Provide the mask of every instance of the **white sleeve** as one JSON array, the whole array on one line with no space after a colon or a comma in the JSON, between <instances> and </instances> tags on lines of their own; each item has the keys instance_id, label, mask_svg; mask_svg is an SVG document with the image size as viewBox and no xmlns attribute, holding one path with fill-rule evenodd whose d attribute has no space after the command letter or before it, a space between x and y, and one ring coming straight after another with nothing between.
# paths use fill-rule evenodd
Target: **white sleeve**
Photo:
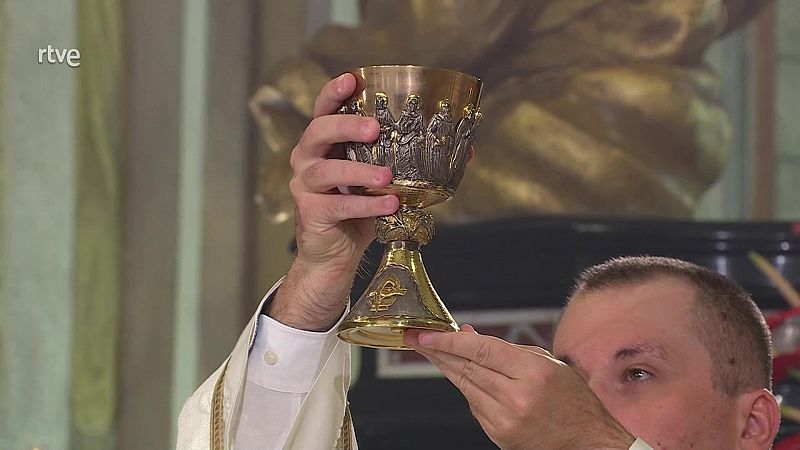
<instances>
[{"instance_id":1,"label":"white sleeve","mask_svg":"<svg viewBox=\"0 0 800 450\"><path fill-rule=\"evenodd\" d=\"M654 449L645 442L645 441L640 438L637 438L635 442L629 447L629 450L652 450Z\"/></svg>"},{"instance_id":2,"label":"white sleeve","mask_svg":"<svg viewBox=\"0 0 800 450\"><path fill-rule=\"evenodd\" d=\"M240 420L234 437L236 450L265 449L269 450L281 448L303 402L333 350L337 339L335 331L338 323L328 332L312 332L291 328L265 315L259 315L254 343L249 354Z\"/></svg>"}]
</instances>

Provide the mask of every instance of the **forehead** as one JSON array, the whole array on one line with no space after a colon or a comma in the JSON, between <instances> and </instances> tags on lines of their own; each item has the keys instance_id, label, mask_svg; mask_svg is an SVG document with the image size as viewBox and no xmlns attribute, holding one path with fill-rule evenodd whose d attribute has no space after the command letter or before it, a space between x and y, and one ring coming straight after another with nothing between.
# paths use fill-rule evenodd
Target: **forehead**
<instances>
[{"instance_id":1,"label":"forehead","mask_svg":"<svg viewBox=\"0 0 800 450\"><path fill-rule=\"evenodd\" d=\"M693 340L690 334L690 322L696 295L695 289L686 281L672 277L660 277L628 285L609 287L591 291L576 296L565 310L554 336L554 352L558 354L582 352L605 352L614 347L642 341L655 342L668 347L681 347Z\"/></svg>"}]
</instances>

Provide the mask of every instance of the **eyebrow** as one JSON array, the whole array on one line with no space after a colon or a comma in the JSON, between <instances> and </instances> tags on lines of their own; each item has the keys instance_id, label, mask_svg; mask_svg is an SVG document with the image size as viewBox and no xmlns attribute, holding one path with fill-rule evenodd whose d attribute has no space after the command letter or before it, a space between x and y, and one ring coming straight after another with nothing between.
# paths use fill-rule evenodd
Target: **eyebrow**
<instances>
[{"instance_id":1,"label":"eyebrow","mask_svg":"<svg viewBox=\"0 0 800 450\"><path fill-rule=\"evenodd\" d=\"M621 361L643 355L657 358L666 361L668 360L668 355L665 349L661 346L653 343L642 342L621 347L615 351L613 359L616 361ZM582 373L582 370L569 355L559 355L557 358L577 371Z\"/></svg>"},{"instance_id":2,"label":"eyebrow","mask_svg":"<svg viewBox=\"0 0 800 450\"><path fill-rule=\"evenodd\" d=\"M668 360L667 353L662 346L650 343L637 343L632 345L621 347L614 354L614 360L618 361L632 358L638 356L651 356L665 361Z\"/></svg>"}]
</instances>

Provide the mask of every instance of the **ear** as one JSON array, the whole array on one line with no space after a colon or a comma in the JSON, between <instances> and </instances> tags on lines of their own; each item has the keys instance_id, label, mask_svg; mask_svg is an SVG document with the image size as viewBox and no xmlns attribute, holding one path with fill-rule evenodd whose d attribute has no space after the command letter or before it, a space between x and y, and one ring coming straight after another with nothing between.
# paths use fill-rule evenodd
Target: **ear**
<instances>
[{"instance_id":1,"label":"ear","mask_svg":"<svg viewBox=\"0 0 800 450\"><path fill-rule=\"evenodd\" d=\"M780 412L778 404L771 392L766 389L761 389L740 395L738 403L744 419L743 427L740 439L741 448L747 450L763 450L771 448L780 423Z\"/></svg>"}]
</instances>

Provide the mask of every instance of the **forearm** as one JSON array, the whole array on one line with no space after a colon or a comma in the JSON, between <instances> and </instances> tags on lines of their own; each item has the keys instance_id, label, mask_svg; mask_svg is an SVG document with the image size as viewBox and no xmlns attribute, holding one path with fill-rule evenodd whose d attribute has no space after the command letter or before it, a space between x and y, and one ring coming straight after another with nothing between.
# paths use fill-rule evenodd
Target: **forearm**
<instances>
[{"instance_id":1,"label":"forearm","mask_svg":"<svg viewBox=\"0 0 800 450\"><path fill-rule=\"evenodd\" d=\"M588 417L594 416L594 418L589 418L588 423L584 423L584 432L579 435L573 444L573 448L591 450L644 450L650 448L640 446L643 442L635 437L610 414L598 401L598 408L593 409L594 414L589 414Z\"/></svg>"},{"instance_id":2,"label":"forearm","mask_svg":"<svg viewBox=\"0 0 800 450\"><path fill-rule=\"evenodd\" d=\"M270 317L287 326L301 330L320 332L328 330L339 320L349 301L349 293L355 273L357 267L334 268L321 266L295 259L286 276L283 283L278 290L273 301L267 309L266 314Z\"/></svg>"}]
</instances>

